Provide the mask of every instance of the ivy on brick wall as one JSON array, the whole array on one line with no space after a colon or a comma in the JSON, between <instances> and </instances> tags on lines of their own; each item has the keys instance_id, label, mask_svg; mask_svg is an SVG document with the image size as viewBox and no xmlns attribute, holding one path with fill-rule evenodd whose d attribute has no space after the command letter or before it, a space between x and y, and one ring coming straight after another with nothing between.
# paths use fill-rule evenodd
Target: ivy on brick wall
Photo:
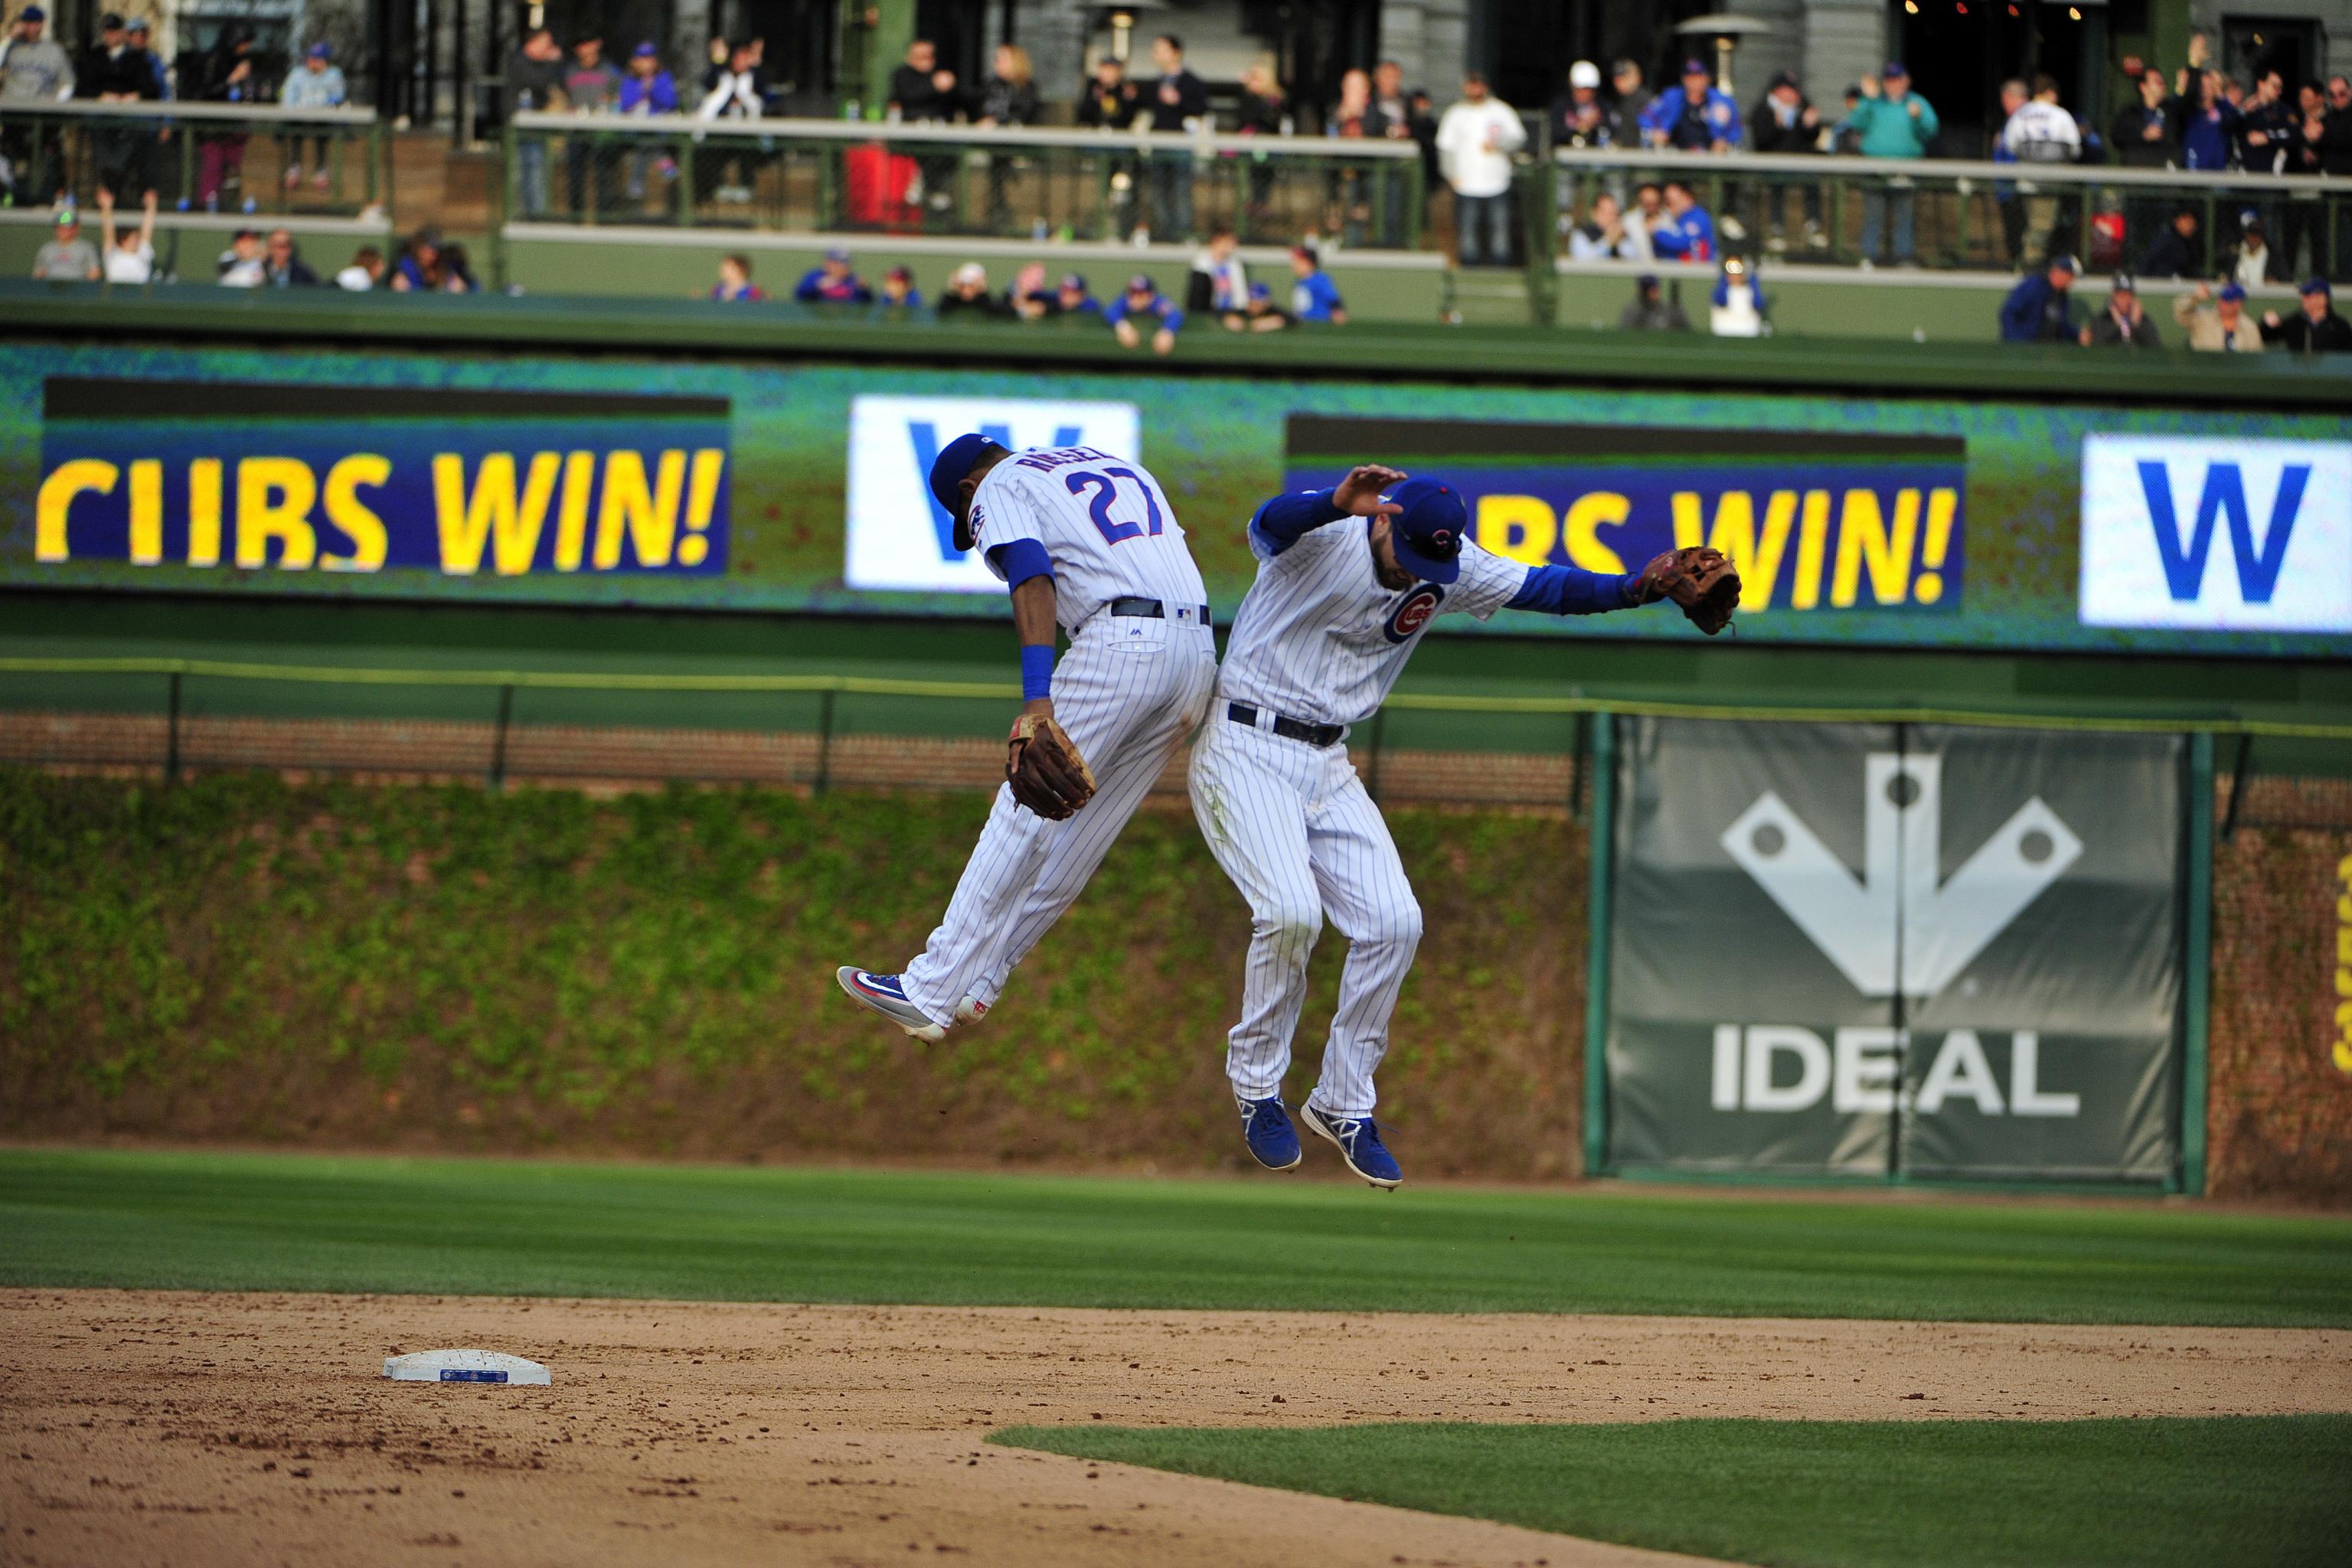
<instances>
[{"instance_id":1,"label":"ivy on brick wall","mask_svg":"<svg viewBox=\"0 0 2352 1568\"><path fill-rule=\"evenodd\" d=\"M1237 1008L1248 916L1180 805L1139 815L1083 899L1022 970L989 1022L944 1046L922 1047L848 1005L831 979L839 963L895 968L917 949L945 903L987 806L984 797L690 790L595 799L568 791L287 784L264 774L210 775L175 788L0 770L0 902L10 913L0 968L0 1131L17 1137L116 1135L365 1147L634 1152L700 1157L1076 1160L1196 1167L1233 1163L1240 1150L1221 1054ZM1571 1171L1580 1089L1584 872L1582 832L1557 816L1404 810L1391 818L1431 920L1383 1079L1385 1107L1425 1168L1517 1178ZM1310 1088L1345 944L1326 934L1291 1091Z\"/></svg>"}]
</instances>

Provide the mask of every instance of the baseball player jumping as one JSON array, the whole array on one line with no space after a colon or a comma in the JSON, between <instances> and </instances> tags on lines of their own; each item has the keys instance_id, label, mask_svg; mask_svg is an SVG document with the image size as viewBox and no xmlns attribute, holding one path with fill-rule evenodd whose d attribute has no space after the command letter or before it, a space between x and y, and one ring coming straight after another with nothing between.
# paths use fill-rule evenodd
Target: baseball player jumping
<instances>
[{"instance_id":1,"label":"baseball player jumping","mask_svg":"<svg viewBox=\"0 0 2352 1568\"><path fill-rule=\"evenodd\" d=\"M1739 584L1727 559L1709 549L1668 552L1639 573L1614 575L1560 566L1528 566L1493 554L1465 538L1465 504L1442 481L1364 465L1330 489L1275 497L1256 510L1247 532L1261 566L1236 615L1210 718L1191 762L1191 799L1212 853L1250 905L1253 922L1241 1020L1229 1033L1228 1066L1251 1154L1271 1170L1299 1164L1300 1142L1280 1095L1304 1002L1307 960L1327 912L1350 942L1318 1084L1299 1110L1307 1128L1337 1145L1349 1169L1377 1188L1394 1189L1403 1177L1375 1121L1373 1074L1386 1051L1391 1016L1423 931L1422 914L1388 829L1348 758L1348 729L1380 708L1432 618L1457 611L1486 619L1506 606L1572 616L1620 610L1671 596L1710 635L1728 623Z\"/></svg>"},{"instance_id":2,"label":"baseball player jumping","mask_svg":"<svg viewBox=\"0 0 2352 1568\"><path fill-rule=\"evenodd\" d=\"M941 450L929 476L933 495L954 518L959 548L978 549L1012 594L1024 701L1009 742L1006 778L944 916L922 952L898 974L842 966L835 977L848 995L922 1041L939 1041L953 1023L975 1021L995 999L1011 970L1076 897L1176 748L1198 726L1215 685L1215 647L1202 580L1164 490L1143 467L1086 447L1013 451L970 433ZM1069 632L1069 654L1055 667L1055 625Z\"/></svg>"}]
</instances>

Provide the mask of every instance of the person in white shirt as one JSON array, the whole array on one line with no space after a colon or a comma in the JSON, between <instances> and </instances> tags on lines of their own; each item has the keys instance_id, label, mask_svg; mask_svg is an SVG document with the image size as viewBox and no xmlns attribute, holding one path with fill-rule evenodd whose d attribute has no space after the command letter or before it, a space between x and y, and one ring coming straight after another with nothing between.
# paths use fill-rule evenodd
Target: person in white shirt
<instances>
[{"instance_id":1,"label":"person in white shirt","mask_svg":"<svg viewBox=\"0 0 2352 1568\"><path fill-rule=\"evenodd\" d=\"M244 227L234 235L231 247L220 254L216 265L217 281L220 286L237 288L260 288L267 281L266 263L261 237L257 231Z\"/></svg>"},{"instance_id":2,"label":"person in white shirt","mask_svg":"<svg viewBox=\"0 0 2352 1568\"><path fill-rule=\"evenodd\" d=\"M1588 218L1570 232L1570 247L1572 259L1649 261L1654 258L1649 238L1638 217L1623 214L1617 196L1604 190L1594 197Z\"/></svg>"},{"instance_id":3,"label":"person in white shirt","mask_svg":"<svg viewBox=\"0 0 2352 1568\"><path fill-rule=\"evenodd\" d=\"M152 240L158 210L157 194L152 187L144 194L142 219L138 228L117 234L112 192L101 184L97 193L97 204L100 214L103 272L108 283L144 285L154 279L155 257Z\"/></svg>"},{"instance_id":4,"label":"person in white shirt","mask_svg":"<svg viewBox=\"0 0 2352 1568\"><path fill-rule=\"evenodd\" d=\"M1448 109L1441 119L1435 142L1441 168L1456 196L1458 258L1461 266L1508 265L1512 153L1525 144L1526 133L1515 110L1491 94L1483 74L1474 71L1464 76L1463 100Z\"/></svg>"},{"instance_id":5,"label":"person in white shirt","mask_svg":"<svg viewBox=\"0 0 2352 1568\"><path fill-rule=\"evenodd\" d=\"M357 249L351 263L336 274L333 279L335 286L347 291L370 291L380 286L385 268L383 254L377 247L368 246Z\"/></svg>"},{"instance_id":6,"label":"person in white shirt","mask_svg":"<svg viewBox=\"0 0 2352 1568\"><path fill-rule=\"evenodd\" d=\"M2059 104L2059 87L2054 78L2044 73L2033 78L2032 96L2011 111L1999 136L2000 151L2020 164L2070 164L2081 161L2084 142L2078 121ZM2057 256L2073 247L2078 205L2077 186L2061 185L2046 196L2037 195L2029 182L2020 181L2019 195L2029 198L2032 209L2028 223L2046 214L2049 226L2042 249L2045 256Z\"/></svg>"}]
</instances>

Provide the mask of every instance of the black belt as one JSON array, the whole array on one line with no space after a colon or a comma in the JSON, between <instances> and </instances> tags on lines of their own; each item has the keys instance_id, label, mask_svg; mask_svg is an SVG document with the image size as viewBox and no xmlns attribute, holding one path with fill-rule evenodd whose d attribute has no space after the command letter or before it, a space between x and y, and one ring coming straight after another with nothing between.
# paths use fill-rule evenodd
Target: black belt
<instances>
[{"instance_id":1,"label":"black belt","mask_svg":"<svg viewBox=\"0 0 2352 1568\"><path fill-rule=\"evenodd\" d=\"M1338 743L1344 736L1347 726L1316 724L1276 714L1272 718L1271 731L1277 735L1323 748ZM1232 721L1253 728L1256 727L1261 710L1253 705L1235 701L1228 704L1227 715Z\"/></svg>"},{"instance_id":2,"label":"black belt","mask_svg":"<svg viewBox=\"0 0 2352 1568\"><path fill-rule=\"evenodd\" d=\"M1105 612L1114 616L1150 618L1166 618L1166 608L1161 601L1136 596L1126 596L1113 599L1105 607ZM1211 608L1204 604L1197 607L1201 624L1206 626L1210 624Z\"/></svg>"}]
</instances>

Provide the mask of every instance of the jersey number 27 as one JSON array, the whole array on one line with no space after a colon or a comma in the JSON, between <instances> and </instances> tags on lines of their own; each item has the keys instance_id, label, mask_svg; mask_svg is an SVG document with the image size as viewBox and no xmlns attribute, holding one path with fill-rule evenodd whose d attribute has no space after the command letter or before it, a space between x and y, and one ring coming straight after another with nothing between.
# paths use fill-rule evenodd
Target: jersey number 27
<instances>
[{"instance_id":1,"label":"jersey number 27","mask_svg":"<svg viewBox=\"0 0 2352 1568\"><path fill-rule=\"evenodd\" d=\"M1114 545L1144 534L1161 535L1164 521L1150 487L1131 469L1124 467L1110 467L1099 471L1081 471L1066 476L1066 486L1074 496L1083 494L1089 486L1096 490L1089 504L1089 515L1107 542ZM1110 508L1117 497L1116 479L1120 477L1134 482L1143 497L1149 522L1119 521L1109 515Z\"/></svg>"}]
</instances>

